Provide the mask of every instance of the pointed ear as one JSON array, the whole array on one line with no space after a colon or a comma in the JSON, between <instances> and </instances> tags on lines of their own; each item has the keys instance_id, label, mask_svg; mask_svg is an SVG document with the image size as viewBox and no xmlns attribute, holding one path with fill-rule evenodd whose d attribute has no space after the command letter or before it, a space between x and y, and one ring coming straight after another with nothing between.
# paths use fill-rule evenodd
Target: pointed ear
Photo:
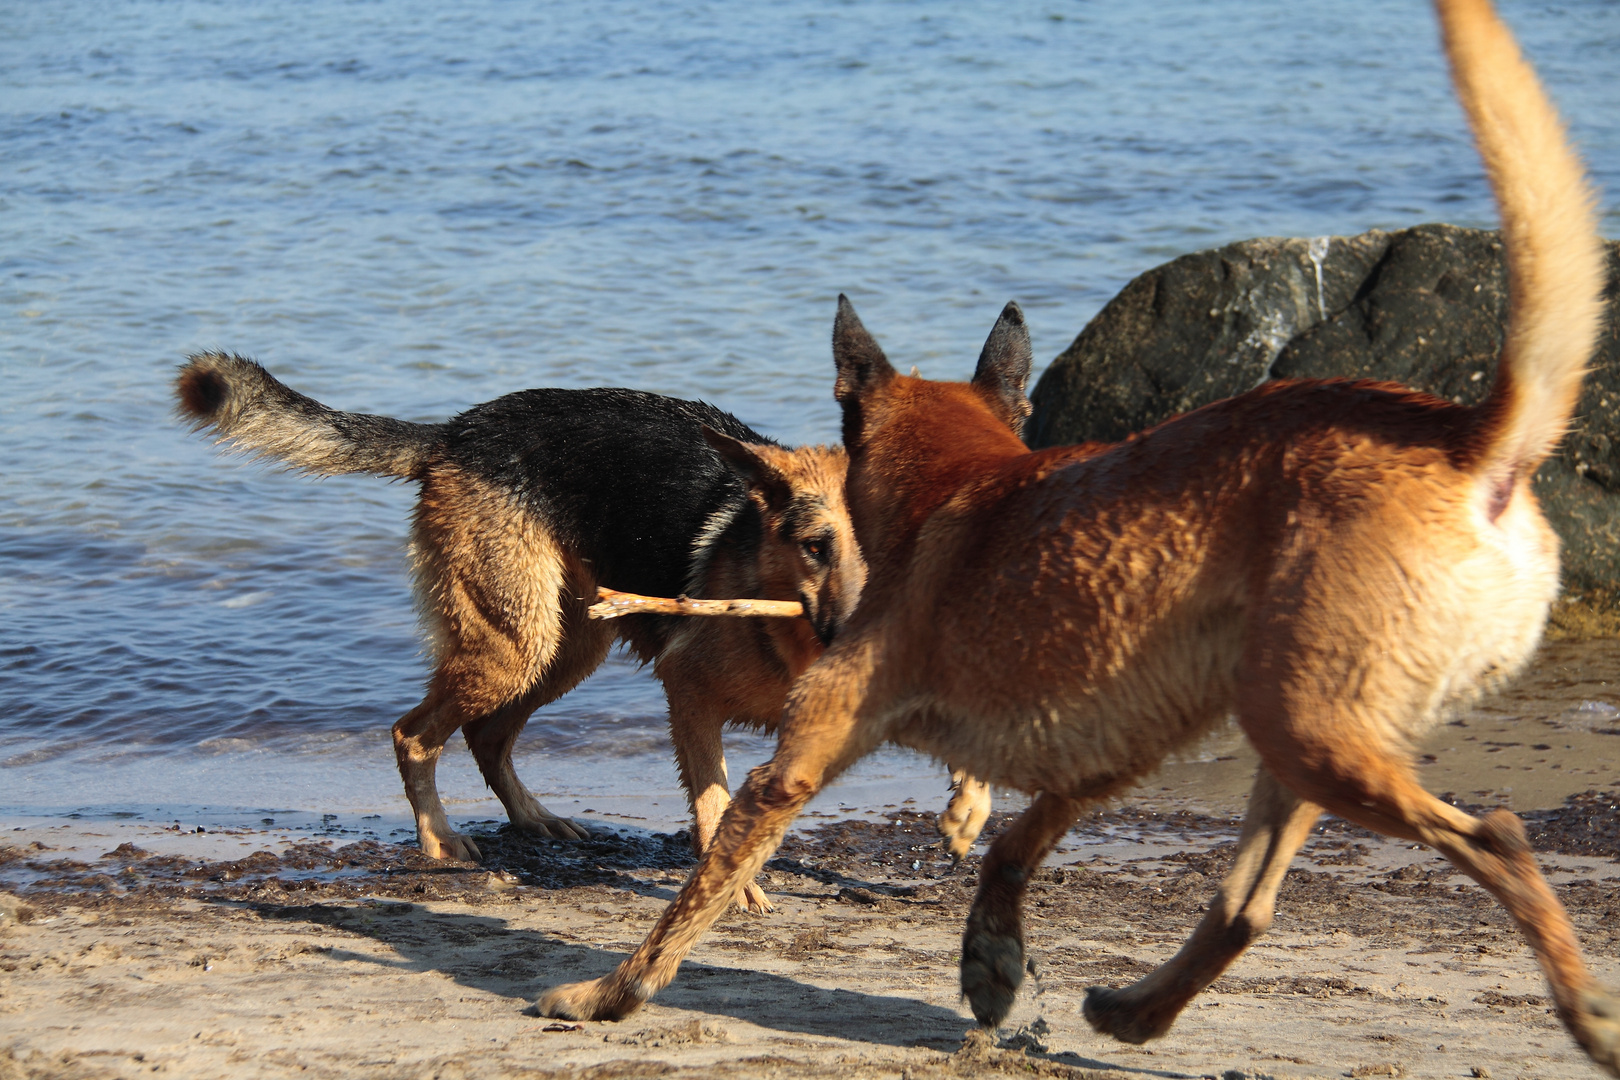
<instances>
[{"instance_id":1,"label":"pointed ear","mask_svg":"<svg viewBox=\"0 0 1620 1080\"><path fill-rule=\"evenodd\" d=\"M870 390L886 382L896 373L876 342L862 324L846 296L839 294L833 333L833 352L837 373L834 391L835 399L841 402L862 396Z\"/></svg>"},{"instance_id":2,"label":"pointed ear","mask_svg":"<svg viewBox=\"0 0 1620 1080\"><path fill-rule=\"evenodd\" d=\"M1016 302L1009 302L995 324L981 352L971 384L989 394L993 402L998 403L1014 433L1021 436L1024 423L1032 410L1025 389L1032 365L1032 349L1023 314Z\"/></svg>"},{"instance_id":3,"label":"pointed ear","mask_svg":"<svg viewBox=\"0 0 1620 1080\"><path fill-rule=\"evenodd\" d=\"M774 510L786 509L792 497L792 486L764 454L772 448L743 442L719 432L705 425L700 425L703 438L750 486L763 494L768 505Z\"/></svg>"}]
</instances>

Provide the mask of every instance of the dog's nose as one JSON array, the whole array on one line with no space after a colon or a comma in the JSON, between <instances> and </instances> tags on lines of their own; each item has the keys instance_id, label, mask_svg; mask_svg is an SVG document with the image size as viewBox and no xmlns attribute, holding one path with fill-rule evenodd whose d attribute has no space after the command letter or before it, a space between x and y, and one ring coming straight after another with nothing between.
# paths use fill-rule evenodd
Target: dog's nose
<instances>
[{"instance_id":1,"label":"dog's nose","mask_svg":"<svg viewBox=\"0 0 1620 1080\"><path fill-rule=\"evenodd\" d=\"M840 622L835 612L825 608L819 609L815 608L801 597L806 612L814 612L810 617L810 621L820 643L825 647L831 644L839 628Z\"/></svg>"},{"instance_id":2,"label":"dog's nose","mask_svg":"<svg viewBox=\"0 0 1620 1080\"><path fill-rule=\"evenodd\" d=\"M832 620L815 620L812 624L818 638L823 646L830 646L836 634L837 626Z\"/></svg>"}]
</instances>

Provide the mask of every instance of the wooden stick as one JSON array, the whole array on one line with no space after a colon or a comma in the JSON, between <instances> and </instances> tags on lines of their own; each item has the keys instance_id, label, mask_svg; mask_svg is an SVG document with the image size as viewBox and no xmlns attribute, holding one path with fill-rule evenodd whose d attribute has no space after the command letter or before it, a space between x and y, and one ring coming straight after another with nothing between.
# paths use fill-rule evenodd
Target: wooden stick
<instances>
[{"instance_id":1,"label":"wooden stick","mask_svg":"<svg viewBox=\"0 0 1620 1080\"><path fill-rule=\"evenodd\" d=\"M597 602L586 610L590 619L603 620L639 613L686 616L729 616L802 617L804 607L800 602L756 599L693 599L683 595L675 598L651 597L598 587Z\"/></svg>"}]
</instances>

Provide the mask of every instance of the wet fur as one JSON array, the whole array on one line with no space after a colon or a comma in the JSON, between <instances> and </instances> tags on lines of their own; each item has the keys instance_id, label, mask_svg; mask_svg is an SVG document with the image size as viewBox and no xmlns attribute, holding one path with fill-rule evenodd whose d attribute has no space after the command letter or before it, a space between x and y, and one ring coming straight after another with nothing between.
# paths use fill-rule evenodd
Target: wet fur
<instances>
[{"instance_id":1,"label":"wet fur","mask_svg":"<svg viewBox=\"0 0 1620 1080\"><path fill-rule=\"evenodd\" d=\"M900 377L842 297L833 342L850 464L846 498L872 576L855 617L790 693L776 756L749 776L698 870L641 947L605 979L556 988L540 1000L545 1015L601 1019L626 1015L666 982L735 887L758 870L804 803L854 761L888 740L966 764L982 779L1038 793L1031 807L990 847L963 938L961 987L981 1024L995 1027L1007 1017L1025 969L1020 900L1030 874L1089 804L1122 791L1232 712L1262 758L1234 865L1184 949L1130 988L1089 990L1084 1012L1095 1029L1133 1043L1163 1035L1187 1003L1267 928L1285 869L1323 811L1439 850L1501 901L1536 952L1561 1019L1597 1064L1620 1076L1620 1003L1589 976L1566 914L1537 868L1520 820L1504 810L1477 819L1429 795L1416 780L1411 744L1443 716L1519 670L1535 648L1558 583L1558 547L1528 484L1565 429L1597 331L1603 275L1590 192L1555 114L1487 0L1438 0L1447 53L1501 207L1513 289L1507 342L1490 399L1474 410L1391 385L1345 381L1278 382L1186 415L1124 442L1029 452L1006 432L1007 382L1027 367L1021 311L1004 310L969 385Z\"/></svg>"},{"instance_id":2,"label":"wet fur","mask_svg":"<svg viewBox=\"0 0 1620 1080\"><path fill-rule=\"evenodd\" d=\"M676 758L695 813L694 846L701 852L729 799L720 731L727 722L774 730L789 683L812 662L855 604L865 574L843 502L844 454L834 447L783 448L712 406L626 390L530 390L480 405L441 425L334 411L282 384L249 359L215 353L195 356L181 371L176 388L182 414L239 449L315 474L369 472L409 479L421 486L410 543L415 582L435 664L425 699L393 727L397 758L424 851L438 858L477 859L475 842L451 830L435 787L435 764L445 743L458 727L514 824L547 837L583 837L582 827L550 812L528 792L511 768L512 745L531 712L570 690L599 666L617 639L653 666L668 692ZM596 623L584 615L598 584L646 594L793 599L805 601L811 619L678 619L638 616ZM768 910L764 895L750 883L740 894L749 908ZM973 817L972 799L958 799L960 816ZM818 562L804 548L813 539L825 556Z\"/></svg>"}]
</instances>

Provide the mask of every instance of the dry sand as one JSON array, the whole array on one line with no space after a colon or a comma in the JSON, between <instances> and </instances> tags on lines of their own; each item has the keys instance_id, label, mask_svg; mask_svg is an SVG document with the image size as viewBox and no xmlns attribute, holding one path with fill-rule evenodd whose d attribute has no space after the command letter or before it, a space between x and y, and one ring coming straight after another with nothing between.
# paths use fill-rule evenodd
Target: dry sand
<instances>
[{"instance_id":1,"label":"dry sand","mask_svg":"<svg viewBox=\"0 0 1620 1080\"><path fill-rule=\"evenodd\" d=\"M249 830L200 837L146 824L99 822L6 824L0 882L33 910L0 915L0 1080L16 1077L911 1076L1597 1076L1551 1014L1534 960L1496 905L1435 855L1326 820L1284 884L1275 929L1189 1009L1166 1040L1136 1049L1091 1034L1079 1012L1085 986L1130 981L1179 947L1229 860L1253 759L1233 734L1203 747L1207 760L1171 765L1130 800L1081 824L1029 891L1028 944L1039 969L1002 1032L978 1037L955 989L959 933L972 890L972 864L954 873L935 845L931 815L896 806L873 820L824 824L790 838L765 876L778 911L764 918L731 913L705 938L672 987L623 1023L560 1024L533 1016L529 1003L546 985L603 974L640 940L689 869L684 837L625 832L567 845L496 831L481 838L484 866L432 864L413 849L373 841L288 843ZM1428 786L1468 806L1508 805L1522 813L1602 979L1620 985L1619 811L1620 646L1552 644L1515 690L1442 730L1426 749Z\"/></svg>"}]
</instances>

